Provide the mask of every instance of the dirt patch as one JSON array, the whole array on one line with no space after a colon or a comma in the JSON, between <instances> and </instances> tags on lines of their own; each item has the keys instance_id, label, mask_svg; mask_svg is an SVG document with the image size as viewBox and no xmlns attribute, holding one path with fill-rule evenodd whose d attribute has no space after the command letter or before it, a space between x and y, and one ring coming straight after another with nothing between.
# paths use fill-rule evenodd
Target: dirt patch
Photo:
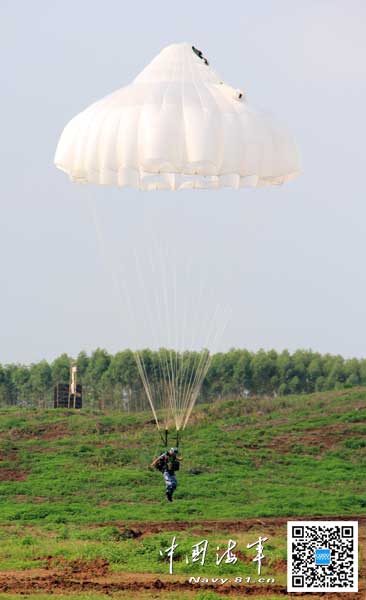
<instances>
[{"instance_id":1,"label":"dirt patch","mask_svg":"<svg viewBox=\"0 0 366 600\"><path fill-rule=\"evenodd\" d=\"M225 431L234 431L241 430L246 426L249 424L241 423L236 423L238 424L225 425L221 428Z\"/></svg>"},{"instance_id":2,"label":"dirt patch","mask_svg":"<svg viewBox=\"0 0 366 600\"><path fill-rule=\"evenodd\" d=\"M0 462L3 461L17 461L18 459L17 452L18 454L18 449L16 448L12 448L10 449L4 449L0 451Z\"/></svg>"},{"instance_id":3,"label":"dirt patch","mask_svg":"<svg viewBox=\"0 0 366 600\"><path fill-rule=\"evenodd\" d=\"M109 572L109 562L103 559L85 560L79 559L71 560L69 561L61 557L54 557L50 555L45 556L39 556L33 560L46 562L44 569L49 570L54 570L61 571L65 575L70 576L76 574L80 577L99 577L107 575ZM1 571L0 573L0 579L1 577Z\"/></svg>"},{"instance_id":4,"label":"dirt patch","mask_svg":"<svg viewBox=\"0 0 366 600\"><path fill-rule=\"evenodd\" d=\"M33 439L46 440L52 440L64 438L70 434L69 430L66 423L60 422L62 423L49 423L46 425L38 425L33 428L35 429L23 428L14 428L9 431L8 435L11 440L18 441Z\"/></svg>"},{"instance_id":5,"label":"dirt patch","mask_svg":"<svg viewBox=\"0 0 366 600\"><path fill-rule=\"evenodd\" d=\"M101 559L89 560L84 560L78 559L69 562L64 568L64 573L77 574L89 577L99 577L107 575L109 571L109 561Z\"/></svg>"},{"instance_id":6,"label":"dirt patch","mask_svg":"<svg viewBox=\"0 0 366 600\"><path fill-rule=\"evenodd\" d=\"M30 497L26 495L20 494L18 494L14 496L15 501L19 503L27 503L30 501ZM41 504L49 501L49 497L42 497L32 496L31 499L32 504Z\"/></svg>"},{"instance_id":7,"label":"dirt patch","mask_svg":"<svg viewBox=\"0 0 366 600\"><path fill-rule=\"evenodd\" d=\"M80 572L76 569L69 572L65 570L48 572L44 569L39 569L26 572L9 571L0 573L0 592L7 592L23 594L35 592L48 592L55 593L76 591L77 592L92 591L107 594L123 591L136 592L136 593L150 591L162 593L167 592L197 591L200 589L206 591L215 591L226 596L258 596L279 595L287 596L286 586L270 584L260 586L255 584L251 585L235 584L229 583L222 585L210 583L206 584L200 584L190 583L188 578L167 577L163 576L158 577L151 574L131 573L89 576L85 570ZM360 600L363 592L347 594L347 600ZM339 594L327 593L327 600L339 600ZM306 598L308 594L297 593L296 598Z\"/></svg>"},{"instance_id":8,"label":"dirt patch","mask_svg":"<svg viewBox=\"0 0 366 600\"><path fill-rule=\"evenodd\" d=\"M0 481L23 481L27 478L27 473L23 471L12 469L4 468L0 468Z\"/></svg>"},{"instance_id":9,"label":"dirt patch","mask_svg":"<svg viewBox=\"0 0 366 600\"><path fill-rule=\"evenodd\" d=\"M329 450L339 446L344 440L344 438L350 431L349 425L340 423L325 427L302 431L287 433L282 435L278 435L266 444L267 448L275 449L278 453L286 453L293 452L296 445L307 446L319 450L320 453L325 450Z\"/></svg>"},{"instance_id":10,"label":"dirt patch","mask_svg":"<svg viewBox=\"0 0 366 600\"><path fill-rule=\"evenodd\" d=\"M292 517L264 517L260 518L229 520L212 520L190 521L152 521L142 522L124 521L126 522L115 521L92 524L96 527L114 526L119 527L123 532L126 528L138 531L140 535L147 535L159 533L163 531L170 531L175 532L191 530L195 533L203 533L203 534L220 532L227 533L234 533L251 531L253 529L264 529L267 534L274 535L278 532L278 528L282 528L284 533L287 523ZM305 521L310 520L318 521L327 520L358 520L360 523L360 529L359 536L361 540L365 538L364 525L366 521L366 515L355 516L343 515L325 515L323 516L315 516L297 517L296 520L301 520Z\"/></svg>"}]
</instances>

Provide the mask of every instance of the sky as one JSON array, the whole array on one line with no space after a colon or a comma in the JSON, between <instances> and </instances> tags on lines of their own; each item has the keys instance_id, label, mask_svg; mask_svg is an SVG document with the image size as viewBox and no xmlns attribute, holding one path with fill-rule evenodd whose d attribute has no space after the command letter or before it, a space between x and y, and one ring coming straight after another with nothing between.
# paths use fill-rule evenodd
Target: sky
<instances>
[{"instance_id":1,"label":"sky","mask_svg":"<svg viewBox=\"0 0 366 600\"><path fill-rule=\"evenodd\" d=\"M362 0L309 0L302 2L275 0L200 2L63 0L62 4L45 0L1 0L0 7L1 156L0 225L0 363L29 363L102 347L113 353L126 348L177 344L178 348L209 345L213 349L308 349L347 356L366 356L366 205L365 201L366 5ZM295 136L302 156L303 174L294 181L276 188L210 191L148 192L75 184L53 165L54 152L62 129L73 116L98 99L130 82L161 49L172 42L190 42L203 51L216 71L228 84L245 90L249 103L280 118Z\"/></svg>"}]
</instances>

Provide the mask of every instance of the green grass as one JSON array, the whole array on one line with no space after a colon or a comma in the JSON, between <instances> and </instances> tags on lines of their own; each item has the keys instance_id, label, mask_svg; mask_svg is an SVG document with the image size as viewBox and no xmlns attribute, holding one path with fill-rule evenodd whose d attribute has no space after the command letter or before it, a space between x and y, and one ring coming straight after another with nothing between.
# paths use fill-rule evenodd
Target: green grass
<instances>
[{"instance_id":1,"label":"green grass","mask_svg":"<svg viewBox=\"0 0 366 600\"><path fill-rule=\"evenodd\" d=\"M366 495L364 481L366 462L366 389L270 399L252 399L234 400L196 408L184 436L182 447L183 463L178 477L179 485L173 504L165 502L163 481L160 472L150 472L147 467L154 455L160 450L159 438L148 413L132 414L25 409L0 409L0 569L22 569L44 565L47 554L69 560L102 558L108 561L112 570L167 573L166 561L159 559L159 550L164 550L171 541L173 530L132 539L119 523L157 521L243 519L252 517L366 515ZM193 529L179 532L180 558L175 565L175 572L182 574L205 573L197 565L185 566L184 556L192 544L202 539L202 534ZM271 560L285 560L285 537L275 536L272 541ZM220 533L206 536L211 545L224 544L231 536ZM219 573L212 558L206 564L211 577ZM247 540L238 527L236 538L245 545ZM238 573L239 567L234 566L224 572ZM272 574L269 561L263 573Z\"/></svg>"},{"instance_id":2,"label":"green grass","mask_svg":"<svg viewBox=\"0 0 366 600\"><path fill-rule=\"evenodd\" d=\"M47 566L50 554L52 555L51 567L63 566L65 561L81 560L90 561L101 559L108 561L110 570L117 573L152 573L169 575L168 560L165 551L171 546L174 534L178 545L174 553L174 575L224 577L249 576L256 579L255 549L250 551L246 547L247 543L254 542L263 531L259 527L247 532L228 533L204 534L193 530L182 531L175 535L173 530L132 539L126 538L121 530L115 527L87 527L77 528L16 526L7 528L2 534L0 541L3 550L0 555L0 570L18 570ZM263 577L276 577L276 583L285 585L285 576L277 574L277 563L286 560L286 548L285 537L280 533L272 536L265 545L265 559L262 570ZM241 560L232 565L216 565L216 550L218 546L222 554L227 548L228 540L233 537L237 543L236 547L245 557L245 565ZM204 565L192 561L192 546L205 538L208 542L206 558Z\"/></svg>"},{"instance_id":3,"label":"green grass","mask_svg":"<svg viewBox=\"0 0 366 600\"><path fill-rule=\"evenodd\" d=\"M0 523L87 523L129 520L186 520L240 518L263 516L286 516L346 514L366 514L366 495L363 484L366 461L366 390L357 390L278 399L228 401L196 409L192 424L186 431L182 446L183 460L175 502L171 505L164 501L162 476L157 472L150 472L146 467L159 449L159 439L148 414L129 415L53 410L48 411L9 409L0 411L0 489L1 506Z\"/></svg>"}]
</instances>

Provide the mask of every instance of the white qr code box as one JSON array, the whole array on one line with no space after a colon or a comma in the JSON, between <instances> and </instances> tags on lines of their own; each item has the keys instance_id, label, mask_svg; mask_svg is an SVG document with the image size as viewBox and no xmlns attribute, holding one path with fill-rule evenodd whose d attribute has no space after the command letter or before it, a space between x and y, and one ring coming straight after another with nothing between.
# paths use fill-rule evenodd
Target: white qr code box
<instances>
[{"instance_id":1,"label":"white qr code box","mask_svg":"<svg viewBox=\"0 0 366 600\"><path fill-rule=\"evenodd\" d=\"M287 525L287 592L358 592L358 521L289 521Z\"/></svg>"}]
</instances>

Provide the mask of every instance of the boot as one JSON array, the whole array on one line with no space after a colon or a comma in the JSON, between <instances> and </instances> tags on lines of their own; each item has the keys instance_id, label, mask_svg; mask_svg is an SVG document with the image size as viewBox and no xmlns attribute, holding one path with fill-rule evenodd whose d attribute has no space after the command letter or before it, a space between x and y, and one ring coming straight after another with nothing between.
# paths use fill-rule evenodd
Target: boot
<instances>
[{"instance_id":1,"label":"boot","mask_svg":"<svg viewBox=\"0 0 366 600\"><path fill-rule=\"evenodd\" d=\"M167 496L168 501L172 502L173 501L172 498L172 493L171 491L167 491L166 494L166 498Z\"/></svg>"}]
</instances>

